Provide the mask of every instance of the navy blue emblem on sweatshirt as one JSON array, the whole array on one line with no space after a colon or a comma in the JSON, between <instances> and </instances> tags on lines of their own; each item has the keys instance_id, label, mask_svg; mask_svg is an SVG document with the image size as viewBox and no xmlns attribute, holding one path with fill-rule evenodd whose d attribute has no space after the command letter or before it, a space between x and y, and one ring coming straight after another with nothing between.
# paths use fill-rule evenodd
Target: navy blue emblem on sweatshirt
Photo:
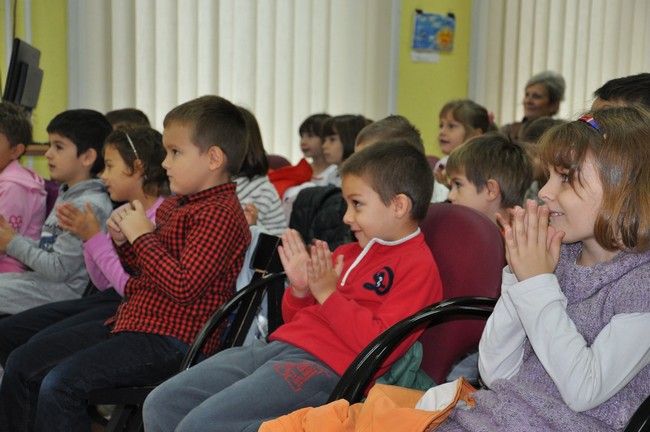
<instances>
[{"instance_id":1,"label":"navy blue emblem on sweatshirt","mask_svg":"<svg viewBox=\"0 0 650 432\"><path fill-rule=\"evenodd\" d=\"M364 283L363 287L366 289L375 291L379 295L384 295L388 293L392 286L394 277L394 273L390 267L383 267L381 270L373 275L374 283Z\"/></svg>"}]
</instances>

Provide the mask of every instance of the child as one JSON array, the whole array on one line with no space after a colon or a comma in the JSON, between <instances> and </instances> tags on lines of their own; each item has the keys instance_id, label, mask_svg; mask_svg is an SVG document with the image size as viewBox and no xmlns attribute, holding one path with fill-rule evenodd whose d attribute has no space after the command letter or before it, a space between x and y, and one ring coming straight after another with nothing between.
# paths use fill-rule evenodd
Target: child
<instances>
[{"instance_id":1,"label":"child","mask_svg":"<svg viewBox=\"0 0 650 432\"><path fill-rule=\"evenodd\" d=\"M489 115L486 109L473 101L468 99L462 100L454 100L449 102L444 105L439 114L440 121L438 139L441 151L445 157L441 158L434 168L434 176L437 182L445 186L449 187L445 170L448 155L456 148L471 137L477 136L487 132L490 127L490 120Z\"/></svg>"},{"instance_id":2,"label":"child","mask_svg":"<svg viewBox=\"0 0 650 432\"><path fill-rule=\"evenodd\" d=\"M291 196L291 204L302 184L309 182L309 186L328 185L328 178L336 173L337 167L326 162L322 150L323 139L322 134L323 122L331 117L327 113L311 115L303 121L299 128L300 148L304 156L295 166L287 166L269 171L269 179L276 188L279 196L283 197L287 191L287 202ZM297 192L290 192L295 188ZM311 164L307 159L311 158Z\"/></svg>"},{"instance_id":3,"label":"child","mask_svg":"<svg viewBox=\"0 0 650 432\"><path fill-rule=\"evenodd\" d=\"M486 134L472 138L453 151L447 161L446 169L451 182L451 189L447 198L453 203L471 207L479 211L496 223L496 215L500 214L506 219L514 206L522 204L525 194L532 182L532 162L523 146L512 141L503 134L496 132Z\"/></svg>"},{"instance_id":4,"label":"child","mask_svg":"<svg viewBox=\"0 0 650 432\"><path fill-rule=\"evenodd\" d=\"M591 107L592 111L601 108L609 106L638 106L646 109L650 109L650 73L647 72L609 80L605 84L595 91L593 95L595 99Z\"/></svg>"},{"instance_id":5,"label":"child","mask_svg":"<svg viewBox=\"0 0 650 432\"><path fill-rule=\"evenodd\" d=\"M257 225L263 230L274 235L280 235L287 227L287 221L282 207L282 203L275 187L271 184L267 175L268 169L268 158L263 146L261 133L255 116L243 107L239 108L245 120L248 131L248 140L246 154L240 171L233 179L237 185L236 193L244 209L249 225Z\"/></svg>"},{"instance_id":6,"label":"child","mask_svg":"<svg viewBox=\"0 0 650 432\"><path fill-rule=\"evenodd\" d=\"M529 199L537 200L540 204L543 204L538 194L540 186L545 184L548 179L545 166L542 166L538 156L539 152L539 147L538 143L544 133L554 126L566 123L566 120L544 116L546 117L540 117L528 122L526 126L521 133L521 141L527 150L533 162L533 181L525 196L525 199L522 204Z\"/></svg>"},{"instance_id":7,"label":"child","mask_svg":"<svg viewBox=\"0 0 650 432\"><path fill-rule=\"evenodd\" d=\"M359 132L355 140L355 145L354 150L355 152L378 142L395 142L402 141L411 145L423 154L425 154L425 150L420 131L404 117L400 115L390 115L385 118L367 125Z\"/></svg>"},{"instance_id":8,"label":"child","mask_svg":"<svg viewBox=\"0 0 650 432\"><path fill-rule=\"evenodd\" d=\"M73 233L83 240L84 260L94 286L100 292L78 299L49 303L0 320L0 363L4 366L10 353L36 335L40 336L92 320L105 320L114 315L123 296L126 282L130 276L122 266L109 235L102 231L100 222L94 214L90 206L80 209L68 203L63 203L57 210L60 226L64 229ZM131 202L137 199L141 201L148 218L155 222L155 212L168 192L168 180L161 163L165 157L161 133L149 128L131 129L128 134L123 131L114 131L107 137L103 152L105 167L100 176L106 185L113 202Z\"/></svg>"},{"instance_id":9,"label":"child","mask_svg":"<svg viewBox=\"0 0 650 432\"><path fill-rule=\"evenodd\" d=\"M325 171L332 166L325 160L322 147L323 143L322 132L323 125L331 116L324 113L322 114L314 114L305 119L299 128L300 142L300 148L305 158L311 158L310 164L312 171L311 180L317 185L327 177Z\"/></svg>"},{"instance_id":10,"label":"child","mask_svg":"<svg viewBox=\"0 0 650 432\"><path fill-rule=\"evenodd\" d=\"M34 240L38 240L45 217L46 207L46 193L43 179L30 169L21 166L18 160L24 151L26 146L32 141L32 126L27 114L18 106L8 102L0 102L0 217L9 223L13 230L27 238ZM22 272L26 270L25 265L14 258L0 253L0 273L15 272Z\"/></svg>"},{"instance_id":11,"label":"child","mask_svg":"<svg viewBox=\"0 0 650 432\"><path fill-rule=\"evenodd\" d=\"M41 232L40 242L36 242L19 234L5 221L0 220L0 251L18 260L32 270L22 273L10 273L0 274L0 313L12 314L49 302L80 297L90 279L84 264L81 239L60 227L56 211L52 210L46 219ZM99 112L83 109L66 111L56 116L48 125L50 147L45 154L52 178L61 184L55 207L68 202L81 209L86 203L90 203L102 226L112 210L112 204L101 180L94 177L104 168L101 150L104 140L112 129L105 117Z\"/></svg>"},{"instance_id":12,"label":"child","mask_svg":"<svg viewBox=\"0 0 650 432\"><path fill-rule=\"evenodd\" d=\"M481 377L488 387L472 393L476 406L453 410L447 422L435 428L439 432L501 431L580 431L609 432L622 429L650 391L650 339L646 336L650 323L650 152L650 112L633 108L617 108L600 111L552 129L542 139L541 157L550 171L549 181L539 192L547 205L541 207L534 201L528 201L525 209L515 207L512 221L499 217L505 229L508 265L503 272L502 294L488 320L479 345ZM414 424L411 419L420 420L418 431L431 430L423 420L422 411L439 409L419 402L414 410L415 399L411 393L411 403L386 412L387 403L377 409L385 416L398 416L404 424ZM320 424L328 424L326 417L319 417ZM306 431L319 431L319 427L309 427ZM373 424L365 424L367 430L374 430ZM344 425L351 429L353 419Z\"/></svg>"},{"instance_id":13,"label":"child","mask_svg":"<svg viewBox=\"0 0 650 432\"><path fill-rule=\"evenodd\" d=\"M343 190L348 206L344 219L359 242L342 246L332 254L324 242L318 241L308 252L298 233L289 229L282 237L281 260L292 284L285 292L283 303L284 325L271 335L271 343L258 342L251 346L225 350L165 382L150 394L144 405L145 429L150 432L214 430L225 431L256 430L263 421L305 406L323 404L342 373L361 350L375 337L390 325L441 298L441 284L435 263L418 227L418 222L427 214L433 178L425 156L408 144L379 143L350 157L341 167ZM419 335L414 335L400 346L380 373L405 352Z\"/></svg>"},{"instance_id":14,"label":"child","mask_svg":"<svg viewBox=\"0 0 650 432\"><path fill-rule=\"evenodd\" d=\"M372 121L361 115L342 115L332 117L326 120L323 125L323 152L326 162L338 166L350 156L354 151L356 138L359 132ZM340 179L337 173L335 178L330 179L329 184L340 186Z\"/></svg>"},{"instance_id":15,"label":"child","mask_svg":"<svg viewBox=\"0 0 650 432\"><path fill-rule=\"evenodd\" d=\"M524 202L524 197L531 183L533 170L531 159L522 145L511 141L507 136L497 132L492 132L470 139L452 152L448 159L446 169L452 186L447 199L453 204L466 206L481 212L496 224L498 214L507 217L514 207ZM447 379L452 381L460 374L472 382L478 381L478 371L477 364L478 356L475 352L463 358L453 369Z\"/></svg>"},{"instance_id":16,"label":"child","mask_svg":"<svg viewBox=\"0 0 650 432\"><path fill-rule=\"evenodd\" d=\"M297 196L289 196L288 190L283 199L283 203L290 227L294 228L299 232L306 243L310 243L314 239L326 240L332 250L340 245L351 241L349 229L341 220L345 210L345 204L341 196L341 181L338 171L339 165L353 153L357 135L371 121L360 115L343 115L330 118L323 125L324 142L323 151L326 160L336 168L334 177L329 179L329 184L322 186L314 186L307 183L292 191L293 194L300 190Z\"/></svg>"},{"instance_id":17,"label":"child","mask_svg":"<svg viewBox=\"0 0 650 432\"><path fill-rule=\"evenodd\" d=\"M400 115L390 115L390 116L372 123L363 128L357 136L355 143L355 152L378 142L406 142L425 154L425 150L420 131L407 119ZM445 201L447 198L448 190L439 183L435 182L431 201L432 203Z\"/></svg>"},{"instance_id":18,"label":"child","mask_svg":"<svg viewBox=\"0 0 650 432\"><path fill-rule=\"evenodd\" d=\"M124 108L110 111L106 113L106 117L114 129L124 128L128 129L140 127L150 127L150 121L146 114L140 110L135 108Z\"/></svg>"},{"instance_id":19,"label":"child","mask_svg":"<svg viewBox=\"0 0 650 432\"><path fill-rule=\"evenodd\" d=\"M540 156L550 171L549 181L540 191L545 207L529 200L525 209L517 207L512 222L499 218L505 229L508 265L505 270L501 297L487 324L479 347L481 376L490 389L477 391L475 409L454 411L450 422L440 427L440 431L500 430L612 431L621 429L650 391L650 339L646 336L650 323L650 290L648 286L650 267L650 124L650 112L633 108L617 108L598 111L553 129L542 138Z\"/></svg>"},{"instance_id":20,"label":"child","mask_svg":"<svg viewBox=\"0 0 650 432\"><path fill-rule=\"evenodd\" d=\"M239 170L244 157L246 127L240 111L232 103L216 96L205 96L180 105L168 113L164 122L163 142L167 155L162 165L167 172L173 196L166 199L158 209L156 229L146 215L139 199L113 213L107 226L123 264L131 274L124 288L125 299L113 319L105 323L94 321L38 338L13 352L8 360L0 392L0 423L12 430L32 430L34 420L38 431L89 431L90 419L86 411L87 396L90 391L116 386L148 384L163 380L176 372L182 358L196 334L213 311L232 297L235 280L243 264L245 252L250 242L250 231L230 178ZM219 343L220 332L216 332L202 350L205 355L213 354Z\"/></svg>"}]
</instances>

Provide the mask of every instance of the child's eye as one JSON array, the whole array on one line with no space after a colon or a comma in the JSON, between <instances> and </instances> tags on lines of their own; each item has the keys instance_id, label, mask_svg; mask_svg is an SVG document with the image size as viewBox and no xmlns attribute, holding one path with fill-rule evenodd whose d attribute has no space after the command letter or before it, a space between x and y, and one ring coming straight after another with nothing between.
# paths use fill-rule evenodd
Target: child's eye
<instances>
[{"instance_id":1,"label":"child's eye","mask_svg":"<svg viewBox=\"0 0 650 432\"><path fill-rule=\"evenodd\" d=\"M361 202L357 200L352 200L352 205L357 208L361 206Z\"/></svg>"},{"instance_id":2,"label":"child's eye","mask_svg":"<svg viewBox=\"0 0 650 432\"><path fill-rule=\"evenodd\" d=\"M570 177L569 174L565 173L561 173L560 175L563 183L569 182L570 181Z\"/></svg>"}]
</instances>

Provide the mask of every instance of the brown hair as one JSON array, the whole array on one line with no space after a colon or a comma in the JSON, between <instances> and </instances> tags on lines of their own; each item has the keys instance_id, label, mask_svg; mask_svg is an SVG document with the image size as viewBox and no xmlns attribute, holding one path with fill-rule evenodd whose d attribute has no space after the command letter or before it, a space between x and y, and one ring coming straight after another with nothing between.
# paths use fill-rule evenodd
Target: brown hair
<instances>
[{"instance_id":1,"label":"brown hair","mask_svg":"<svg viewBox=\"0 0 650 432\"><path fill-rule=\"evenodd\" d=\"M594 234L598 243L607 250L623 250L627 252L642 252L650 249L650 111L642 108L623 107L619 108L607 108L593 112L593 118L599 129L584 121L575 121L552 128L540 140L540 159L548 167L568 170L569 182L573 188L576 181L582 185L581 169L588 155L593 158L603 189L603 200L594 227Z\"/></svg>"},{"instance_id":2,"label":"brown hair","mask_svg":"<svg viewBox=\"0 0 650 432\"><path fill-rule=\"evenodd\" d=\"M440 111L439 118L441 118L449 112L455 121L460 122L465 129L465 139L472 132L479 129L484 133L490 130L491 124L488 111L484 107L469 99L462 99L460 100L453 100L446 103Z\"/></svg>"},{"instance_id":3,"label":"brown hair","mask_svg":"<svg viewBox=\"0 0 650 432\"><path fill-rule=\"evenodd\" d=\"M501 208L508 208L523 204L525 193L531 187L533 172L532 161L526 149L520 144L512 141L504 134L497 132L491 132L470 139L451 152L446 165L446 170L449 175L453 173L463 173L480 193L489 180L493 179L498 183L501 193Z\"/></svg>"},{"instance_id":4,"label":"brown hair","mask_svg":"<svg viewBox=\"0 0 650 432\"><path fill-rule=\"evenodd\" d=\"M389 204L396 195L403 194L409 197L412 203L411 217L417 221L423 220L427 213L433 190L433 174L425 155L407 142L381 142L372 145L350 156L341 166L339 171L341 176L354 175L364 178L367 182L378 194L385 205Z\"/></svg>"},{"instance_id":5,"label":"brown hair","mask_svg":"<svg viewBox=\"0 0 650 432\"><path fill-rule=\"evenodd\" d=\"M247 151L247 130L245 121L241 112L235 105L223 98L216 96L203 96L184 103L172 109L166 116L163 123L164 128L176 122L193 126L194 130L192 137L192 143L198 147L202 153L208 151L210 147L215 146L220 148L227 157L227 171L230 176L236 175L239 171Z\"/></svg>"},{"instance_id":6,"label":"brown hair","mask_svg":"<svg viewBox=\"0 0 650 432\"><path fill-rule=\"evenodd\" d=\"M168 180L165 169L161 165L166 156L162 141L162 135L157 131L148 127L139 127L127 130L119 129L113 131L106 139L104 146L104 152L108 146L115 147L129 171L128 175L132 175L136 169L136 160L140 161L143 173L143 182L142 187L145 193L149 195L166 196L170 194Z\"/></svg>"},{"instance_id":7,"label":"brown hair","mask_svg":"<svg viewBox=\"0 0 650 432\"><path fill-rule=\"evenodd\" d=\"M425 150L420 132L414 125L410 123L408 119L400 115L391 115L366 126L359 132L356 138L355 147L365 142L369 142L373 143L381 141L402 141L410 144L424 154Z\"/></svg>"}]
</instances>

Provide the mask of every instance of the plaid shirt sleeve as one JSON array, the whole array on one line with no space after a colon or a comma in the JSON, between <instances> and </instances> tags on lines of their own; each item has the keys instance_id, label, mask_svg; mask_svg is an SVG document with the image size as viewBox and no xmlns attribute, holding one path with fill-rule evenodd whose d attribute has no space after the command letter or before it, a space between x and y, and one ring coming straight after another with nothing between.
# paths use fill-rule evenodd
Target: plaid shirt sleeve
<instances>
[{"instance_id":1,"label":"plaid shirt sleeve","mask_svg":"<svg viewBox=\"0 0 650 432\"><path fill-rule=\"evenodd\" d=\"M133 269L137 269L137 258L131 245L128 241L120 246L116 246L116 250L119 258L122 265L130 274L134 273ZM133 270L129 272L128 270Z\"/></svg>"},{"instance_id":2,"label":"plaid shirt sleeve","mask_svg":"<svg viewBox=\"0 0 650 432\"><path fill-rule=\"evenodd\" d=\"M127 241L120 246L116 246L116 250L120 259L120 261L129 274L135 274L140 273L138 269L139 265L137 257L134 249L130 243ZM162 219L167 217L174 204L170 200L164 200L157 211L157 218Z\"/></svg>"},{"instance_id":3,"label":"plaid shirt sleeve","mask_svg":"<svg viewBox=\"0 0 650 432\"><path fill-rule=\"evenodd\" d=\"M145 234L137 238L133 244L133 248L137 256L139 269L150 278L165 295L178 304L189 304L197 300L208 289L213 286L216 279L221 274L214 269L227 268L225 263L232 259L240 245L240 233L230 228L237 225L233 213L207 206L187 216L187 225L177 226L177 239L184 239L183 244L173 245L182 249L179 258L174 257L154 233Z\"/></svg>"}]
</instances>

